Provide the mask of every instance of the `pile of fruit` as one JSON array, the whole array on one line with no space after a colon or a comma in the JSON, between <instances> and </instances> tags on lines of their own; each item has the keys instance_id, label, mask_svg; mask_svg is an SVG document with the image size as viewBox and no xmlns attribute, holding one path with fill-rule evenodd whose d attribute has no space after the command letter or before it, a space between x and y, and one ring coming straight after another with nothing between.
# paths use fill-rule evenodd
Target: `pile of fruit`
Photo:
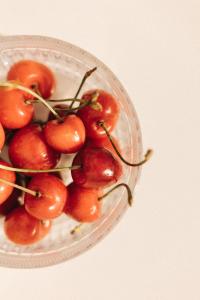
<instances>
[{"instance_id":1,"label":"pile of fruit","mask_svg":"<svg viewBox=\"0 0 200 300\"><path fill-rule=\"evenodd\" d=\"M101 216L102 199L115 189L122 186L126 188L128 193L128 201L131 206L132 198L130 189L124 182L114 186L112 185L118 182L122 173L122 162L130 166L137 167L146 162L152 152L148 150L143 161L134 163L127 162L123 157L117 140L110 134L116 125L120 113L117 100L110 94L105 91L97 89L85 92L81 98L79 95L86 80L97 68L87 71L82 80L75 96L70 99L51 99L56 87L56 83L53 72L46 66L38 62L29 60L22 60L13 65L8 72L6 81L0 83L0 152L6 143L8 147L9 163L0 158L0 214L4 215L4 230L8 239L16 244L27 245L37 242L46 236L51 229L52 221L63 213L81 223L94 222ZM48 119L44 122L38 122L34 117L34 108L41 102L49 111ZM56 167L62 154L76 154L71 166ZM71 170L73 182L66 186L61 179L60 172L67 169ZM102 189L112 186L105 194Z\"/></svg>"}]
</instances>

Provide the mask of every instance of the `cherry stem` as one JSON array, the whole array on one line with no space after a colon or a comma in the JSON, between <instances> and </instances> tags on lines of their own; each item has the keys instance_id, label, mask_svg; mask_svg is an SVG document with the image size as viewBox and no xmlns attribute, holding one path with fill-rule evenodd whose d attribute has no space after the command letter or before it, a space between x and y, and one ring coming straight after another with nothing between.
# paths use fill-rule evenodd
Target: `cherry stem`
<instances>
[{"instance_id":1,"label":"cherry stem","mask_svg":"<svg viewBox=\"0 0 200 300\"><path fill-rule=\"evenodd\" d=\"M121 160L122 161L127 165L129 166L136 167L140 166L147 162L151 157L153 153L153 151L152 149L148 149L144 156L144 159L141 161L137 163L131 163L124 159L124 158L119 151L116 146L108 130L107 129L105 124L104 121L99 121L98 120L97 125L103 128L114 149L116 153Z\"/></svg>"},{"instance_id":2,"label":"cherry stem","mask_svg":"<svg viewBox=\"0 0 200 300\"><path fill-rule=\"evenodd\" d=\"M106 193L102 196L97 199L100 201L106 197L115 190L119 188L120 187L125 187L128 195L128 203L131 207L132 206L133 200L132 192L131 192L130 188L127 184L123 183L121 183L117 185L111 189Z\"/></svg>"},{"instance_id":3,"label":"cherry stem","mask_svg":"<svg viewBox=\"0 0 200 300\"><path fill-rule=\"evenodd\" d=\"M53 108L57 111L62 111L71 112L82 109L83 108L89 105L90 105L91 101L90 99L89 101L87 101L77 107L73 108Z\"/></svg>"},{"instance_id":4,"label":"cherry stem","mask_svg":"<svg viewBox=\"0 0 200 300\"><path fill-rule=\"evenodd\" d=\"M48 99L44 101L54 103L65 102L69 102L73 101L83 103L81 102L85 102L84 99L72 98L68 98L64 99ZM36 100L32 99L34 100L27 100L26 103L34 104L35 103L39 103L41 102Z\"/></svg>"},{"instance_id":5,"label":"cherry stem","mask_svg":"<svg viewBox=\"0 0 200 300\"><path fill-rule=\"evenodd\" d=\"M30 189L24 187L14 183L12 183L4 179L0 178L0 182L1 182L5 184L13 187L23 191L24 192L28 193L33 196L38 197L39 195L40 194L36 191L34 191Z\"/></svg>"},{"instance_id":6,"label":"cherry stem","mask_svg":"<svg viewBox=\"0 0 200 300\"><path fill-rule=\"evenodd\" d=\"M82 79L82 80L78 89L76 93L74 98L77 98L85 82L90 75L91 77L91 74L97 70L97 67L96 67L92 68L93 69L87 71ZM70 108L71 110L73 106L75 101L72 101L71 106L70 104Z\"/></svg>"},{"instance_id":7,"label":"cherry stem","mask_svg":"<svg viewBox=\"0 0 200 300\"><path fill-rule=\"evenodd\" d=\"M90 105L92 107L97 110L102 110L102 108L101 104L97 102L99 96L99 92L97 91L96 90L93 94L91 99L87 101L83 100L85 99L79 99L82 100L78 102L82 103L84 103L78 106L79 107L71 108L54 108L57 112L57 110L60 111L66 111L66 113L67 113L79 110L85 107Z\"/></svg>"},{"instance_id":8,"label":"cherry stem","mask_svg":"<svg viewBox=\"0 0 200 300\"><path fill-rule=\"evenodd\" d=\"M59 172L63 171L67 169L71 169L72 170L77 169L81 167L80 165L70 166L63 167L51 169L43 170L24 169L12 167L7 166L3 165L0 164L0 169L6 170L9 171L24 173L48 173Z\"/></svg>"},{"instance_id":9,"label":"cherry stem","mask_svg":"<svg viewBox=\"0 0 200 300\"><path fill-rule=\"evenodd\" d=\"M3 87L7 87L17 89L25 92L33 96L46 106L55 116L57 119L62 120L62 119L56 111L48 104L46 100L45 100L38 94L30 89L19 84L18 83L6 81L7 82L0 82L0 86Z\"/></svg>"},{"instance_id":10,"label":"cherry stem","mask_svg":"<svg viewBox=\"0 0 200 300\"><path fill-rule=\"evenodd\" d=\"M38 94L40 97L41 95L41 94L37 83L36 83L31 86L31 90Z\"/></svg>"},{"instance_id":11,"label":"cherry stem","mask_svg":"<svg viewBox=\"0 0 200 300\"><path fill-rule=\"evenodd\" d=\"M87 106L91 105L96 106L97 111L102 109L101 104L97 102L97 100L99 96L99 92L97 91L93 94L92 99L91 99L87 101L83 100L85 99L71 98L54 100L50 99L45 101L54 103L53 102L57 103L58 102L65 102L72 101L79 102L79 106L78 107L70 108L64 108L54 107L54 110L57 111L66 111L67 113L76 111L81 109ZM33 104L40 103L40 101L34 100L27 100L26 103L29 104Z\"/></svg>"},{"instance_id":12,"label":"cherry stem","mask_svg":"<svg viewBox=\"0 0 200 300\"><path fill-rule=\"evenodd\" d=\"M80 232L81 229L83 225L83 223L81 223L77 225L70 231L71 236L72 235L73 235L78 232Z\"/></svg>"}]
</instances>

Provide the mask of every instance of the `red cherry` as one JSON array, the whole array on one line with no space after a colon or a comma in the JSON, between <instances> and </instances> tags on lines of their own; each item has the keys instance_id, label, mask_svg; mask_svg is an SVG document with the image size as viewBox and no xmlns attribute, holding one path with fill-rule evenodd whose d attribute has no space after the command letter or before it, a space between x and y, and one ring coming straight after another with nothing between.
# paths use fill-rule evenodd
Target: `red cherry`
<instances>
[{"instance_id":1,"label":"red cherry","mask_svg":"<svg viewBox=\"0 0 200 300\"><path fill-rule=\"evenodd\" d=\"M32 178L28 185L28 188L38 192L38 196L33 196L29 194L25 194L25 207L28 212L33 216L41 220L52 219L58 217L62 212L66 202L68 194L67 189L61 180L57 177L52 175L46 174L38 174Z\"/></svg>"},{"instance_id":2,"label":"red cherry","mask_svg":"<svg viewBox=\"0 0 200 300\"><path fill-rule=\"evenodd\" d=\"M13 187L6 184L2 182L0 182L0 204L1 204L8 199L8 198L11 194L13 190ZM3 179L8 181L12 183L14 183L16 179L15 172L11 171L7 171L7 170L0 169L0 179ZM1 160L0 159L0 164L3 165L7 166L11 166L10 164Z\"/></svg>"},{"instance_id":3,"label":"red cherry","mask_svg":"<svg viewBox=\"0 0 200 300\"><path fill-rule=\"evenodd\" d=\"M73 161L73 165L80 165L81 167L77 169L72 170L72 177L75 183L82 186L86 188L102 188L111 185L116 182L117 182L119 178L122 174L122 168L120 162L114 158L114 156L107 150L104 148L86 147L80 151L75 157Z\"/></svg>"},{"instance_id":4,"label":"red cherry","mask_svg":"<svg viewBox=\"0 0 200 300\"><path fill-rule=\"evenodd\" d=\"M44 170L53 168L57 163L59 158L59 154L58 154L52 149L48 146L44 138L41 126L36 124L32 124L16 132L9 145L9 156L14 166L25 169L29 169Z\"/></svg>"},{"instance_id":5,"label":"red cherry","mask_svg":"<svg viewBox=\"0 0 200 300\"><path fill-rule=\"evenodd\" d=\"M55 79L53 74L51 70L46 66L38 62L29 60L22 60L13 65L8 73L7 78L9 80L13 80L18 81L22 84L28 88L32 89L37 88L41 96L46 99L50 97L53 93L55 88ZM27 95L27 98L30 98L30 95Z\"/></svg>"},{"instance_id":6,"label":"red cherry","mask_svg":"<svg viewBox=\"0 0 200 300\"><path fill-rule=\"evenodd\" d=\"M23 206L18 208L17 208L8 215L5 220L4 225L4 230L8 238L8 239L17 244L24 245L28 245L37 242L46 236L48 232L49 232L51 227L51 223L50 221L46 221L44 222L37 219L27 213Z\"/></svg>"},{"instance_id":7,"label":"red cherry","mask_svg":"<svg viewBox=\"0 0 200 300\"><path fill-rule=\"evenodd\" d=\"M39 220L39 226L38 239L41 240L48 234L51 228L52 222L51 220Z\"/></svg>"},{"instance_id":8,"label":"red cherry","mask_svg":"<svg viewBox=\"0 0 200 300\"><path fill-rule=\"evenodd\" d=\"M11 211L19 206L19 202L18 200L21 194L21 191L17 189L13 189L12 193L11 194L7 199L8 200L4 201L1 205L0 203L0 215L6 215L11 212Z\"/></svg>"},{"instance_id":9,"label":"red cherry","mask_svg":"<svg viewBox=\"0 0 200 300\"><path fill-rule=\"evenodd\" d=\"M0 151L1 151L4 145L5 141L5 133L3 128L0 122Z\"/></svg>"},{"instance_id":10,"label":"red cherry","mask_svg":"<svg viewBox=\"0 0 200 300\"><path fill-rule=\"evenodd\" d=\"M65 104L58 104L54 106L53 107L55 111L57 109L55 108L62 109L66 109L64 110L59 110L59 115L62 119L63 116L63 119L66 115L66 111L64 111L69 109L69 106ZM48 121L53 120L55 119L55 115L51 112L50 112L48 117Z\"/></svg>"},{"instance_id":11,"label":"red cherry","mask_svg":"<svg viewBox=\"0 0 200 300\"><path fill-rule=\"evenodd\" d=\"M97 189L89 189L78 186L76 184L72 183L68 186L68 188L69 194L67 203L65 207L65 213L69 215L76 220L80 222L92 222L98 219L101 215L101 204L98 200L99 192Z\"/></svg>"},{"instance_id":12,"label":"red cherry","mask_svg":"<svg viewBox=\"0 0 200 300\"><path fill-rule=\"evenodd\" d=\"M1 88L0 91L0 121L3 126L4 127L10 129L16 129L21 128L27 125L32 120L34 109L32 104L26 104L25 101L23 93L21 91L14 89Z\"/></svg>"},{"instance_id":13,"label":"red cherry","mask_svg":"<svg viewBox=\"0 0 200 300\"><path fill-rule=\"evenodd\" d=\"M92 147L90 146L97 147L102 147L110 151L115 158L118 159L119 159L116 153L116 152L107 136L106 137L101 139L97 139L91 140L93 139L87 139L86 142L86 148L87 146ZM112 139L115 144L117 149L120 153L121 151L119 143L116 138L112 136Z\"/></svg>"},{"instance_id":14,"label":"red cherry","mask_svg":"<svg viewBox=\"0 0 200 300\"><path fill-rule=\"evenodd\" d=\"M103 108L100 110L96 110L90 106L87 106L79 110L77 114L82 120L86 128L86 133L88 137L95 139L105 137L106 135L105 131L99 126L97 125L98 121L104 121L109 132L111 132L115 126L116 123L119 115L119 108L117 102L114 97L110 94L102 90L92 90L85 93L82 98L83 99L87 101L91 100L94 94L98 92L99 94L97 101L101 106Z\"/></svg>"},{"instance_id":15,"label":"red cherry","mask_svg":"<svg viewBox=\"0 0 200 300\"><path fill-rule=\"evenodd\" d=\"M45 138L49 146L50 146L57 151L63 153L74 153L80 150L80 149L83 145L85 141L85 128L83 123L80 118L73 114L72 114L65 117L61 123L59 120L53 120L48 122L44 128L44 132Z\"/></svg>"}]
</instances>

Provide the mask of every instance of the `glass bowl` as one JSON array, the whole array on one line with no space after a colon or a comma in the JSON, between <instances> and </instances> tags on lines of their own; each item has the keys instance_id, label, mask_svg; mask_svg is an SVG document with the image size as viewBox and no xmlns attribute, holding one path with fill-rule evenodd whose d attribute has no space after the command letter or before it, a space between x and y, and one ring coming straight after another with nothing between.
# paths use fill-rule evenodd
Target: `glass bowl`
<instances>
[{"instance_id":1,"label":"glass bowl","mask_svg":"<svg viewBox=\"0 0 200 300\"><path fill-rule=\"evenodd\" d=\"M86 71L96 66L98 67L97 71L90 77L84 86L83 91L94 88L101 88L106 90L112 94L118 99L121 111L119 120L116 128L114 134L119 140L123 154L129 161L138 161L141 159L142 147L140 127L136 113L133 104L122 85L113 73L100 61L95 57L87 52L69 43L53 38L37 36L8 36L0 37L0 80L5 79L8 70L13 63L23 59L31 59L39 61L47 65L56 73L57 87L54 98L70 97L74 96L81 79ZM53 222L53 227L49 235L43 240L32 246L18 246L8 241L3 231L3 218L0 218L0 265L8 267L25 268L44 267L65 261L82 253L100 241L116 224L127 209L127 195L124 189L120 188L105 199L103 203L103 210L102 217L96 222L92 224L85 224L80 231L73 235L70 234L70 230L78 223L65 215L63 215ZM133 191L139 176L140 168L132 168L124 165L121 181L127 183ZM45 118L47 113L46 109L41 105L37 107L37 119ZM70 170L61 174L66 184L71 180ZM60 165L66 161L71 162L72 158L65 155L63 155ZM7 158L6 147L0 157Z\"/></svg>"}]
</instances>

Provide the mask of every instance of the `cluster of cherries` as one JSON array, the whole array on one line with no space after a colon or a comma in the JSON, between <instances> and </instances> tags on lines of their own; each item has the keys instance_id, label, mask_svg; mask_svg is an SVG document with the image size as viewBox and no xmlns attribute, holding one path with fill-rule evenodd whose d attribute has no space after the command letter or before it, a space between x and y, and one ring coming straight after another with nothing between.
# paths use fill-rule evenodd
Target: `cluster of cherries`
<instances>
[{"instance_id":1,"label":"cluster of cherries","mask_svg":"<svg viewBox=\"0 0 200 300\"><path fill-rule=\"evenodd\" d=\"M18 62L12 66L7 75L7 80L0 83L0 152L6 143L11 164L0 159L0 213L5 215L4 230L9 240L17 244L26 245L34 243L45 237L50 230L53 219L64 213L81 223L93 222L101 216L101 200L116 188L123 186L127 189L129 205L132 200L130 188L124 183L119 184L103 195L103 189L117 182L122 174L122 168L121 161L135 167L142 165L149 158L151 151L147 151L144 160L138 163L128 163L121 154L120 146L115 138L110 135L116 124L119 116L119 107L115 98L105 91L96 89L86 92L82 97L78 98L85 81L96 69L89 70L84 76L75 96L71 99L54 100L50 99L56 87L54 75L48 67L35 61L24 60ZM34 107L40 102L49 109L48 121L41 123L34 119ZM56 167L62 154L76 154L71 166ZM61 179L59 172L70 168L73 182L66 187Z\"/></svg>"}]
</instances>

